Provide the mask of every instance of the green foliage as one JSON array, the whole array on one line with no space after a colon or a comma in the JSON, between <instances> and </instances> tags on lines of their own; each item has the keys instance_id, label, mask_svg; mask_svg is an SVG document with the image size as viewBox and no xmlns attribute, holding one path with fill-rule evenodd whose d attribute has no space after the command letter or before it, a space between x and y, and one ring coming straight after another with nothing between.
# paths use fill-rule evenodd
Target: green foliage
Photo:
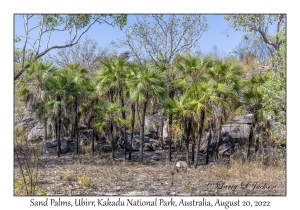
<instances>
[{"instance_id":1,"label":"green foliage","mask_svg":"<svg viewBox=\"0 0 300 210\"><path fill-rule=\"evenodd\" d=\"M36 189L37 189L38 184L39 180L39 176L38 176L35 174L28 174L23 177L16 180L15 179L14 186L14 194L17 195L36 195L37 191Z\"/></svg>"}]
</instances>

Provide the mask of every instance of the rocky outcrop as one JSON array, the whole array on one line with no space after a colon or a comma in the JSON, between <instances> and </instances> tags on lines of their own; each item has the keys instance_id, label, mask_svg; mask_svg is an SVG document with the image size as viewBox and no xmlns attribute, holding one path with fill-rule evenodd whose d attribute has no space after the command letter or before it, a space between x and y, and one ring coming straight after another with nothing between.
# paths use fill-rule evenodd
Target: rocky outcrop
<instances>
[{"instance_id":1,"label":"rocky outcrop","mask_svg":"<svg viewBox=\"0 0 300 210\"><path fill-rule=\"evenodd\" d=\"M168 127L168 118L165 116L161 116L161 115L160 111L158 114L145 116L145 136L147 136L153 138L159 138L160 134L161 121L162 122L163 120L163 139L166 139L168 135L167 129Z\"/></svg>"},{"instance_id":2,"label":"rocky outcrop","mask_svg":"<svg viewBox=\"0 0 300 210\"><path fill-rule=\"evenodd\" d=\"M231 155L234 151L235 147L235 143L231 137L228 132L223 132L221 135L221 141L219 149L219 154L222 155ZM216 135L215 134L211 140L211 143L209 147L209 151L211 152L215 150L218 136ZM199 151L205 153L207 149L208 139L208 132L205 136L205 139L203 143L202 143Z\"/></svg>"},{"instance_id":3,"label":"rocky outcrop","mask_svg":"<svg viewBox=\"0 0 300 210\"><path fill-rule=\"evenodd\" d=\"M156 140L146 137L144 137L143 146L144 150L147 151L154 151L158 149L160 149L159 142ZM118 140L117 145L121 147L122 148L126 147L127 150L131 149L130 148L130 133L126 133L127 139L126 144L124 144L124 140L123 135L120 135L119 139ZM140 145L140 136L138 135L133 135L132 144L132 151L139 151Z\"/></svg>"},{"instance_id":4,"label":"rocky outcrop","mask_svg":"<svg viewBox=\"0 0 300 210\"><path fill-rule=\"evenodd\" d=\"M38 124L30 130L29 134L28 135L28 140L30 141L34 141L43 140L44 138L44 125L42 123L38 122ZM49 133L47 134L47 138L50 138L51 137Z\"/></svg>"},{"instance_id":5,"label":"rocky outcrop","mask_svg":"<svg viewBox=\"0 0 300 210\"><path fill-rule=\"evenodd\" d=\"M74 151L75 145L74 140L73 140L69 138L61 138L61 153L63 154L65 153ZM43 144L43 151L48 154L51 153L56 153L57 151L57 141L55 138L54 140L44 141Z\"/></svg>"},{"instance_id":6,"label":"rocky outcrop","mask_svg":"<svg viewBox=\"0 0 300 210\"><path fill-rule=\"evenodd\" d=\"M253 114L247 114L245 115L238 115L233 118L232 121L236 123L247 124L252 124L253 120Z\"/></svg>"},{"instance_id":7,"label":"rocky outcrop","mask_svg":"<svg viewBox=\"0 0 300 210\"><path fill-rule=\"evenodd\" d=\"M234 139L245 139L249 138L251 129L251 125L245 124L226 124L222 126L222 132L226 132Z\"/></svg>"}]
</instances>

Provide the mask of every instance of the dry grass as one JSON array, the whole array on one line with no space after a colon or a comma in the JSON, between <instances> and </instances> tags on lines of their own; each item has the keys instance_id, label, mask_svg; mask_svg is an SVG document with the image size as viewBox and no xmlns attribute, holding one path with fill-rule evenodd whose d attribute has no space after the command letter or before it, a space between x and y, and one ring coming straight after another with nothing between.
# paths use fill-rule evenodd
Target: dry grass
<instances>
[{"instance_id":1,"label":"dry grass","mask_svg":"<svg viewBox=\"0 0 300 210\"><path fill-rule=\"evenodd\" d=\"M129 195L166 195L227 195L286 195L285 186L286 169L284 161L278 162L272 166L266 166L260 162L245 162L237 161L233 162L229 165L221 164L217 164L210 166L201 165L196 169L183 170L176 172L174 164L161 161L155 161L145 160L144 165L134 161L124 163L123 159L105 159L98 156L93 157L88 154L78 156L77 158L72 155L64 155L59 158L52 156L41 156L42 165L39 170L40 176L40 185L47 195ZM263 189L253 189L257 185L264 186L276 186L275 188ZM249 183L246 189L241 188L242 183ZM16 175L18 176L20 170L16 169Z\"/></svg>"}]
</instances>

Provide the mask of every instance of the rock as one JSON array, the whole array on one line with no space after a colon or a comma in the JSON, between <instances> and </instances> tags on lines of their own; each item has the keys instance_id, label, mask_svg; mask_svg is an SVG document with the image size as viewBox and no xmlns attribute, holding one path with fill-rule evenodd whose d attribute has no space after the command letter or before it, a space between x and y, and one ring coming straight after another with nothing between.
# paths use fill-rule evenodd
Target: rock
<instances>
[{"instance_id":1,"label":"rock","mask_svg":"<svg viewBox=\"0 0 300 210\"><path fill-rule=\"evenodd\" d=\"M230 136L234 139L245 139L249 138L250 134L251 126L247 124L224 124L222 127L222 132L228 132Z\"/></svg>"},{"instance_id":2,"label":"rock","mask_svg":"<svg viewBox=\"0 0 300 210\"><path fill-rule=\"evenodd\" d=\"M44 138L44 128L43 124L39 122L35 127L31 129L28 135L28 140L30 141L34 141L43 140ZM50 138L51 137L49 133L47 133L47 138Z\"/></svg>"},{"instance_id":3,"label":"rock","mask_svg":"<svg viewBox=\"0 0 300 210\"><path fill-rule=\"evenodd\" d=\"M152 150L154 151L160 149L159 142L153 139L150 139L150 145Z\"/></svg>"},{"instance_id":4,"label":"rock","mask_svg":"<svg viewBox=\"0 0 300 210\"><path fill-rule=\"evenodd\" d=\"M145 151L152 151L151 145L149 143L145 143L143 149Z\"/></svg>"},{"instance_id":5,"label":"rock","mask_svg":"<svg viewBox=\"0 0 300 210\"><path fill-rule=\"evenodd\" d=\"M219 155L230 155L234 152L235 144L228 132L223 132L225 133L221 133L221 140L219 148ZM208 133L206 133L204 137L205 139L203 143L202 143L199 151L202 152L206 153L208 141ZM211 140L209 151L211 151L215 150L218 136L216 134Z\"/></svg>"},{"instance_id":6,"label":"rock","mask_svg":"<svg viewBox=\"0 0 300 210\"><path fill-rule=\"evenodd\" d=\"M112 150L112 149L111 145L109 145L97 144L97 149L102 151L105 152L111 152Z\"/></svg>"},{"instance_id":7,"label":"rock","mask_svg":"<svg viewBox=\"0 0 300 210\"><path fill-rule=\"evenodd\" d=\"M176 163L176 167L179 168L187 168L187 163L184 161L179 161Z\"/></svg>"},{"instance_id":8,"label":"rock","mask_svg":"<svg viewBox=\"0 0 300 210\"><path fill-rule=\"evenodd\" d=\"M253 114L249 113L251 114L241 115L236 116L231 120L234 121L236 123L248 124L252 124L253 118Z\"/></svg>"},{"instance_id":9,"label":"rock","mask_svg":"<svg viewBox=\"0 0 300 210\"><path fill-rule=\"evenodd\" d=\"M124 145L124 140L123 135L120 134L119 136L120 136L119 140L117 141L117 145L118 145L122 148L126 147L127 150L131 149L130 148L130 133L126 133L127 137L126 145ZM138 135L133 135L132 144L132 151L139 151L140 143L140 136ZM144 145L147 144L149 144L149 149L152 151L157 146L154 144L158 142L153 139L151 139L147 137L144 137ZM152 140L152 144L151 142Z\"/></svg>"},{"instance_id":10,"label":"rock","mask_svg":"<svg viewBox=\"0 0 300 210\"><path fill-rule=\"evenodd\" d=\"M152 138L158 138L160 134L159 132L160 132L161 123L163 119L163 123L164 125L163 128L163 138L167 138L167 134L168 134L167 130L168 124L168 119L166 116L162 116L162 120L161 120L161 112L159 112L158 114L145 116L145 136L148 136Z\"/></svg>"},{"instance_id":11,"label":"rock","mask_svg":"<svg viewBox=\"0 0 300 210\"><path fill-rule=\"evenodd\" d=\"M45 153L56 153L57 151L57 140L55 139L56 140L51 140L43 142L43 149ZM66 153L71 150L71 146L74 142L75 141L65 138L61 138L61 152L62 154Z\"/></svg>"},{"instance_id":12,"label":"rock","mask_svg":"<svg viewBox=\"0 0 300 210\"><path fill-rule=\"evenodd\" d=\"M241 150L237 150L237 151L233 153L230 157L230 159L235 160L239 160L243 161L243 162L247 160L247 153L245 151Z\"/></svg>"}]
</instances>

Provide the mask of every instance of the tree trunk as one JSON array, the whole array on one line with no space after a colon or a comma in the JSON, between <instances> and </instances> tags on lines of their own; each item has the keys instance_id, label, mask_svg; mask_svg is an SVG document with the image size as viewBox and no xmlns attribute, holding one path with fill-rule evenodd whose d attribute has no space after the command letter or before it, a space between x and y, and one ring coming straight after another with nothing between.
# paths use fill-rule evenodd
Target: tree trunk
<instances>
[{"instance_id":1,"label":"tree trunk","mask_svg":"<svg viewBox=\"0 0 300 210\"><path fill-rule=\"evenodd\" d=\"M57 153L58 157L60 157L61 151L61 143L60 139L61 129L61 103L59 103L58 118L58 124L57 139ZM57 101L61 102L60 99Z\"/></svg>"},{"instance_id":2,"label":"tree trunk","mask_svg":"<svg viewBox=\"0 0 300 210\"><path fill-rule=\"evenodd\" d=\"M74 140L75 138L74 124L75 123L72 123L71 128L70 134L70 138Z\"/></svg>"},{"instance_id":3,"label":"tree trunk","mask_svg":"<svg viewBox=\"0 0 300 210\"><path fill-rule=\"evenodd\" d=\"M159 131L160 131L159 136L159 141L162 149L164 149L163 146L163 129L164 125L163 114L163 110L162 108L160 115L161 119L160 117L161 122Z\"/></svg>"},{"instance_id":4,"label":"tree trunk","mask_svg":"<svg viewBox=\"0 0 300 210\"><path fill-rule=\"evenodd\" d=\"M211 142L212 132L212 120L210 119L208 123L209 125L209 131L208 142L206 152L206 165L208 165L209 161L209 150Z\"/></svg>"},{"instance_id":5,"label":"tree trunk","mask_svg":"<svg viewBox=\"0 0 300 210\"><path fill-rule=\"evenodd\" d=\"M169 117L169 121L168 125L169 123L168 138L168 147L169 145L168 151L168 155L169 153L168 158L170 162L172 158L172 153L171 148L173 139L172 141L172 128L173 122L172 124L173 117L172 119L172 114L170 114ZM169 92L169 97L172 99L174 99L175 91L171 89Z\"/></svg>"},{"instance_id":6,"label":"tree trunk","mask_svg":"<svg viewBox=\"0 0 300 210\"><path fill-rule=\"evenodd\" d=\"M79 150L79 146L78 131L78 118L77 103L77 97L75 97L74 102L74 110L75 114L74 125L74 132L75 130L74 134L76 135L74 135L75 139L75 154L78 155Z\"/></svg>"},{"instance_id":7,"label":"tree trunk","mask_svg":"<svg viewBox=\"0 0 300 210\"><path fill-rule=\"evenodd\" d=\"M126 125L124 125L123 127L123 131L124 147L124 162L126 159L126 148L127 140L126 129ZM121 103L122 107L125 107L125 104L124 99L121 94L120 92ZM126 115L124 110L122 113L122 117L125 121L126 119Z\"/></svg>"},{"instance_id":8,"label":"tree trunk","mask_svg":"<svg viewBox=\"0 0 300 210\"><path fill-rule=\"evenodd\" d=\"M222 116L220 112L219 121L219 128L216 130L218 130L218 134L216 146L215 151L215 159L218 159L219 148L222 140L221 133L222 135L221 131L222 133Z\"/></svg>"},{"instance_id":9,"label":"tree trunk","mask_svg":"<svg viewBox=\"0 0 300 210\"><path fill-rule=\"evenodd\" d=\"M130 140L130 146L129 155L128 159L131 160L132 152L132 146L133 134L134 130L135 118L135 104L133 103L131 103L131 114L132 116L131 121L131 125Z\"/></svg>"},{"instance_id":10,"label":"tree trunk","mask_svg":"<svg viewBox=\"0 0 300 210\"><path fill-rule=\"evenodd\" d=\"M92 154L94 157L95 146L94 148L95 135L95 131L96 130L92 129Z\"/></svg>"},{"instance_id":11,"label":"tree trunk","mask_svg":"<svg viewBox=\"0 0 300 210\"><path fill-rule=\"evenodd\" d=\"M184 120L184 134L185 146L185 150L186 160L188 167L190 167L189 154L189 133L190 121L188 120Z\"/></svg>"},{"instance_id":12,"label":"tree trunk","mask_svg":"<svg viewBox=\"0 0 300 210\"><path fill-rule=\"evenodd\" d=\"M254 110L253 113L253 120L251 126L250 135L248 141L247 159L250 160L250 154L251 146L254 142L255 141L255 149L256 148L258 148L257 144L256 146L257 142L255 140L255 132L256 126L257 117L256 110Z\"/></svg>"},{"instance_id":13,"label":"tree trunk","mask_svg":"<svg viewBox=\"0 0 300 210\"><path fill-rule=\"evenodd\" d=\"M171 148L172 144L172 118L173 120L171 113L169 116L169 124L168 139L168 160L171 161L172 157L172 152Z\"/></svg>"},{"instance_id":14,"label":"tree trunk","mask_svg":"<svg viewBox=\"0 0 300 210\"><path fill-rule=\"evenodd\" d=\"M147 105L147 101L145 102L143 102L142 111L142 113L140 121L140 155L139 153L140 163L144 162L143 161L143 150L144 134L145 118L146 111ZM146 98L148 98L148 93L147 96Z\"/></svg>"},{"instance_id":15,"label":"tree trunk","mask_svg":"<svg viewBox=\"0 0 300 210\"><path fill-rule=\"evenodd\" d=\"M44 142L48 141L47 140L47 122L45 119L44 124Z\"/></svg>"},{"instance_id":16,"label":"tree trunk","mask_svg":"<svg viewBox=\"0 0 300 210\"><path fill-rule=\"evenodd\" d=\"M200 116L200 122L198 126L198 136L196 148L196 155L195 153L196 158L194 164L194 168L197 168L198 161L199 157L198 158L200 147L201 139L202 137L203 127L205 116L205 112L206 111L202 110Z\"/></svg>"},{"instance_id":17,"label":"tree trunk","mask_svg":"<svg viewBox=\"0 0 300 210\"><path fill-rule=\"evenodd\" d=\"M194 163L195 161L195 131L194 127L195 129L195 124L193 120L191 123L191 132L190 136L191 134L192 146L192 151L191 162Z\"/></svg>"},{"instance_id":18,"label":"tree trunk","mask_svg":"<svg viewBox=\"0 0 300 210\"><path fill-rule=\"evenodd\" d=\"M109 135L109 139L111 143L112 149L112 157L114 160L115 156L115 146L113 136L113 125L111 121L109 123L109 129L108 127L109 132L108 137Z\"/></svg>"}]
</instances>

